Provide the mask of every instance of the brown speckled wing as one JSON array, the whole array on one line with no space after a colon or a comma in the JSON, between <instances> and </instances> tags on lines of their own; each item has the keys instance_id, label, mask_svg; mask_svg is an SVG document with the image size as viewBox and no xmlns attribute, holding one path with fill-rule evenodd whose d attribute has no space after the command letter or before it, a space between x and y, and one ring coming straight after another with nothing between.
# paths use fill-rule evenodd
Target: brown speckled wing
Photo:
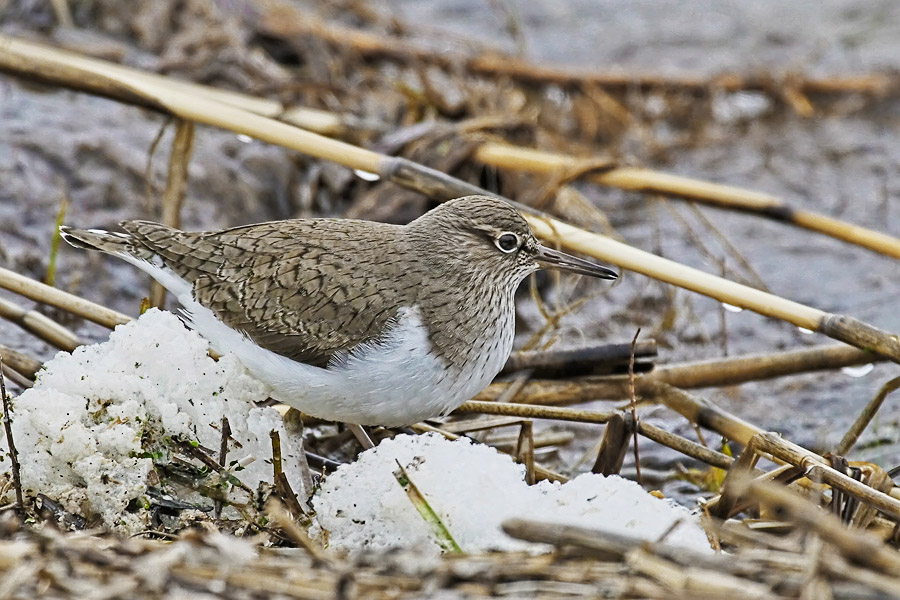
<instances>
[{"instance_id":1,"label":"brown speckled wing","mask_svg":"<svg viewBox=\"0 0 900 600\"><path fill-rule=\"evenodd\" d=\"M193 285L194 298L212 311L226 324L245 333L260 346L295 360L318 366L326 366L335 355L378 337L396 314L398 305L415 302L415 287L401 285L400 280L407 280L397 262L401 241L398 226L329 219L312 219L263 223L215 232L187 233L146 221L131 221L121 224L135 242L159 255L167 266Z\"/></svg>"}]
</instances>

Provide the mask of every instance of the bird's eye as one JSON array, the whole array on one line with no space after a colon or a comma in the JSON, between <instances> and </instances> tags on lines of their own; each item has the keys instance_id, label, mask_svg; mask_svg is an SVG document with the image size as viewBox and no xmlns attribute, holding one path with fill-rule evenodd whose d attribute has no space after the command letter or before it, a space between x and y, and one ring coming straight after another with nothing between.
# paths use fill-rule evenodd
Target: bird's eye
<instances>
[{"instance_id":1,"label":"bird's eye","mask_svg":"<svg viewBox=\"0 0 900 600\"><path fill-rule=\"evenodd\" d=\"M495 242L496 246L504 253L510 253L516 250L519 246L519 237L513 233L506 232L498 236Z\"/></svg>"}]
</instances>

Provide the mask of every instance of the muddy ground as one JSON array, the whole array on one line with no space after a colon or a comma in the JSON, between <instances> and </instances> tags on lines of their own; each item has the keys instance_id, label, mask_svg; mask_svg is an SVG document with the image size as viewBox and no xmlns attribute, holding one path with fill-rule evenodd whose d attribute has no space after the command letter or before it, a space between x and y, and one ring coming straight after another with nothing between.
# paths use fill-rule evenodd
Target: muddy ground
<instances>
[{"instance_id":1,"label":"muddy ground","mask_svg":"<svg viewBox=\"0 0 900 600\"><path fill-rule=\"evenodd\" d=\"M385 18L396 17L420 37L450 49L478 43L517 53L531 60L627 72L716 76L724 72L817 75L851 75L894 70L900 57L900 5L889 0L868 2L693 1L688 3L625 1L544 3L482 0L396 1L365 6ZM631 116L627 128L595 147L630 163L771 193L795 205L900 237L900 104L895 97L873 101L849 96L806 118L762 93L712 94L703 122L667 119L670 99L654 92L633 92L624 100ZM61 195L69 197L67 224L108 228L125 218L157 218L172 130L166 132L153 159L150 200L145 177L149 150L165 119L157 114L76 92L55 89L0 74L0 264L37 279L44 276ZM342 168L312 164L295 153L201 126L198 130L183 214L184 228L205 229L312 214L342 215L365 184ZM825 344L828 339L746 312L723 312L718 302L626 273L621 283L565 319L561 346L593 341L629 341L638 326L661 343L660 363ZM898 262L869 251L748 215L704 208L698 209L738 249L773 293L832 312L846 313L890 331L900 331L900 312L896 308ZM896 365L882 364L868 373L828 372L700 392L753 424L784 432L793 441L818 450L830 449L885 380L898 375ZM632 245L717 274L726 251L685 203L579 183L576 187L605 213L619 235ZM168 49L163 35L154 48L122 28L110 11L76 13L77 31L54 31L52 14L43 2L0 2L0 31L102 49L132 64L176 72L158 57ZM59 257L59 286L134 316L149 284L128 265L65 248ZM857 455L889 468L900 464L900 412L890 398L862 441ZM8 323L0 323L0 343L47 358L54 352ZM663 409L646 408L643 417L690 437L690 427ZM218 14L252 20L253 2L209 2ZM641 462L668 473L677 455L646 449ZM529 299L521 298L522 341L541 321ZM304 8L327 19L346 21L337 5L311 4ZM88 323L70 323L87 340L103 339L107 332ZM597 430L584 428L581 447L592 444ZM566 93L556 88L547 90L565 110ZM727 256L728 275L748 273ZM603 284L584 282L579 289L601 292ZM290 75L290 64L273 76Z\"/></svg>"}]
</instances>

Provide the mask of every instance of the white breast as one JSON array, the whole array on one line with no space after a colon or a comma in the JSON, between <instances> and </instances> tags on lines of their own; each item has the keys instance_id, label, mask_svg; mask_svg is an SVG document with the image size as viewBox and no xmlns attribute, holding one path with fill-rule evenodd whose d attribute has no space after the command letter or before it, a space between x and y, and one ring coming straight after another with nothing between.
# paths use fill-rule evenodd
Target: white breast
<instances>
[{"instance_id":1,"label":"white breast","mask_svg":"<svg viewBox=\"0 0 900 600\"><path fill-rule=\"evenodd\" d=\"M401 310L396 320L379 340L361 346L323 368L301 363L256 345L242 333L225 325L208 309L193 300L190 284L168 268L125 255L120 256L146 271L176 295L191 326L208 340L216 352L232 352L253 375L272 387L272 397L314 417L353 424L396 426L409 424L448 413L485 388L503 366L511 350L513 338L512 313L508 319L499 318L483 325L489 343L481 350L483 354L465 362L461 368L453 367L434 354L419 310L414 307Z\"/></svg>"}]
</instances>

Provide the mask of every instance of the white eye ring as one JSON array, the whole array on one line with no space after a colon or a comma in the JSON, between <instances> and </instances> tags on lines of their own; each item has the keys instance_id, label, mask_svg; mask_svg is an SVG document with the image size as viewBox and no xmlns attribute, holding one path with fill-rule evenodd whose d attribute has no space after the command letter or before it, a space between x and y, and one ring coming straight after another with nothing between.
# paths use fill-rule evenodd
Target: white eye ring
<instances>
[{"instance_id":1,"label":"white eye ring","mask_svg":"<svg viewBox=\"0 0 900 600\"><path fill-rule=\"evenodd\" d=\"M495 244L500 251L506 253L511 253L515 251L519 248L520 244L519 236L511 232L503 232L495 239Z\"/></svg>"}]
</instances>

